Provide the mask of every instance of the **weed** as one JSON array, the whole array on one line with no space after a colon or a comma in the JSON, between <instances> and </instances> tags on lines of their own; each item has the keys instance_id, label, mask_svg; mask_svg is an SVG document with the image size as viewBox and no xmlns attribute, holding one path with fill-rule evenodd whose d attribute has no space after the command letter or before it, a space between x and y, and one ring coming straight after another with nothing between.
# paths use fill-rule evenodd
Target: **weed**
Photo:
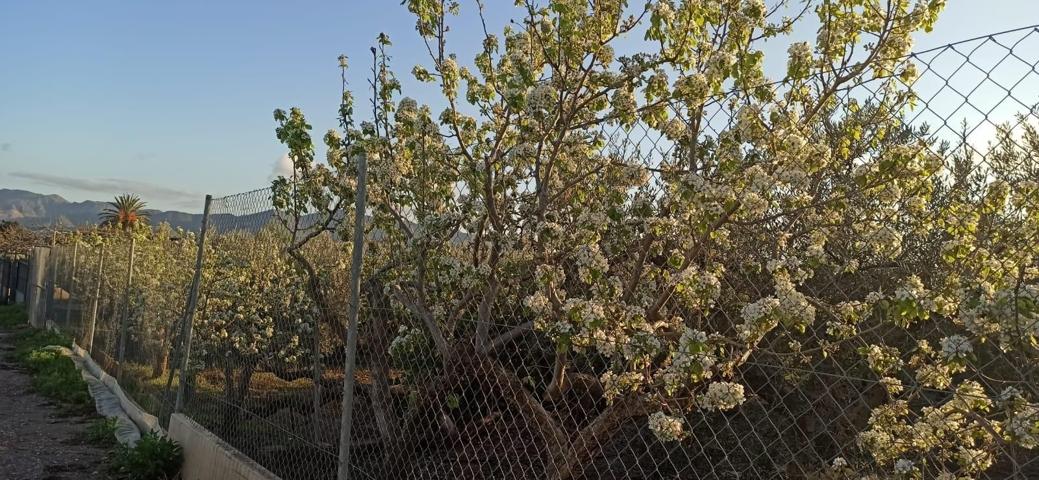
<instances>
[{"instance_id":1,"label":"weed","mask_svg":"<svg viewBox=\"0 0 1039 480\"><path fill-rule=\"evenodd\" d=\"M24 325L24 312L21 307L0 307L0 326L6 329L16 328L8 337L14 346L13 354L15 359L29 371L33 388L43 395L75 407L85 408L93 404L85 383L71 359L57 351L44 348L51 345L66 346L71 344L71 339L64 335L45 330L26 327L18 328Z\"/></svg>"},{"instance_id":2,"label":"weed","mask_svg":"<svg viewBox=\"0 0 1039 480\"><path fill-rule=\"evenodd\" d=\"M118 447L114 457L112 467L115 473L121 477L130 480L164 480L174 478L179 470L182 462L182 449L175 441L150 431L132 448L124 446Z\"/></svg>"},{"instance_id":3,"label":"weed","mask_svg":"<svg viewBox=\"0 0 1039 480\"><path fill-rule=\"evenodd\" d=\"M118 421L114 418L100 418L90 423L86 430L86 439L89 443L100 446L115 446L117 443L116 434L116 430L118 426Z\"/></svg>"}]
</instances>

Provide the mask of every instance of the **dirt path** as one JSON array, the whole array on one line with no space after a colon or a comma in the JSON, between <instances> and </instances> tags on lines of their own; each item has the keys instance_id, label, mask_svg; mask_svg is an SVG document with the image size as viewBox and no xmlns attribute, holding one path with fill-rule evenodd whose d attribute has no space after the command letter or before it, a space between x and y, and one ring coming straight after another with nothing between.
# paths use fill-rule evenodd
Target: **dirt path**
<instances>
[{"instance_id":1,"label":"dirt path","mask_svg":"<svg viewBox=\"0 0 1039 480\"><path fill-rule=\"evenodd\" d=\"M110 478L104 471L105 451L86 443L83 437L87 425L91 418L69 412L58 405L32 391L29 377L8 359L11 347L5 340L5 334L0 331L0 478L15 480L57 480L62 479L95 480Z\"/></svg>"}]
</instances>

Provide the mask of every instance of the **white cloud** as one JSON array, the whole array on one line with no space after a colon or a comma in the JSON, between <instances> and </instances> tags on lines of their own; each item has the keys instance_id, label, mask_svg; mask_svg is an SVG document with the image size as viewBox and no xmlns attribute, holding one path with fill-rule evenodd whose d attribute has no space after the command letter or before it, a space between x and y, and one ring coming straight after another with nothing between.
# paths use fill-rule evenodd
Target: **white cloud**
<instances>
[{"instance_id":1,"label":"white cloud","mask_svg":"<svg viewBox=\"0 0 1039 480\"><path fill-rule=\"evenodd\" d=\"M269 178L272 180L280 176L285 177L290 177L293 169L293 164L288 154L285 154L276 160L272 167L272 171Z\"/></svg>"},{"instance_id":2,"label":"white cloud","mask_svg":"<svg viewBox=\"0 0 1039 480\"><path fill-rule=\"evenodd\" d=\"M80 178L49 174L28 172L11 172L9 176L30 181L35 184L101 194L109 196L125 193L136 193L146 200L159 201L179 207L188 208L197 207L201 201L202 195L194 192L180 190L144 181L118 178Z\"/></svg>"}]
</instances>

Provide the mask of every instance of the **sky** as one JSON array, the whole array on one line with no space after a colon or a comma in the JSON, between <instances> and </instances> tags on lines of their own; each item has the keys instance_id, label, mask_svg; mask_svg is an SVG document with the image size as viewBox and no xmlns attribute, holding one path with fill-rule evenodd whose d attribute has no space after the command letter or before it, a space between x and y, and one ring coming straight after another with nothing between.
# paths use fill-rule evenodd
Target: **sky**
<instances>
[{"instance_id":1,"label":"sky","mask_svg":"<svg viewBox=\"0 0 1039 480\"><path fill-rule=\"evenodd\" d=\"M417 85L408 73L415 64L428 64L428 55L414 28L414 20L398 0L333 0L289 1L247 0L113 1L0 0L0 186L61 195L70 200L103 200L127 191L138 193L154 208L200 212L204 193L220 196L267 186L286 150L274 138L273 109L300 106L314 125L315 139L334 124L340 86L337 58L341 53L351 57L350 83L363 99L370 45L380 32L388 33L393 43L390 53L405 93L424 101L424 86ZM1034 0L951 0L932 33L916 37L917 51L968 38L1038 23ZM472 58L483 34L475 17L475 1L462 0L462 16L453 20L448 47L464 59ZM487 0L490 30L497 31L520 13L510 0ZM773 60L785 61L785 45L774 45Z\"/></svg>"}]
</instances>

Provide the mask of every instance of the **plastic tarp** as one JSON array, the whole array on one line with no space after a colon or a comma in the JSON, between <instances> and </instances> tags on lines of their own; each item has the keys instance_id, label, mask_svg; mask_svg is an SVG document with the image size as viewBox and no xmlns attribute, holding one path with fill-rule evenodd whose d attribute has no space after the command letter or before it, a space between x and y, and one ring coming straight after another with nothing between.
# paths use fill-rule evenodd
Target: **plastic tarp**
<instances>
[{"instance_id":1,"label":"plastic tarp","mask_svg":"<svg viewBox=\"0 0 1039 480\"><path fill-rule=\"evenodd\" d=\"M77 345L73 344L72 348L53 346L47 348L69 356L80 371L83 378L94 401L97 412L107 418L116 419L116 439L122 444L132 447L140 440L142 433L152 431L165 434L159 423L158 418L144 411L123 392L115 378L103 371L90 357L88 353Z\"/></svg>"}]
</instances>

